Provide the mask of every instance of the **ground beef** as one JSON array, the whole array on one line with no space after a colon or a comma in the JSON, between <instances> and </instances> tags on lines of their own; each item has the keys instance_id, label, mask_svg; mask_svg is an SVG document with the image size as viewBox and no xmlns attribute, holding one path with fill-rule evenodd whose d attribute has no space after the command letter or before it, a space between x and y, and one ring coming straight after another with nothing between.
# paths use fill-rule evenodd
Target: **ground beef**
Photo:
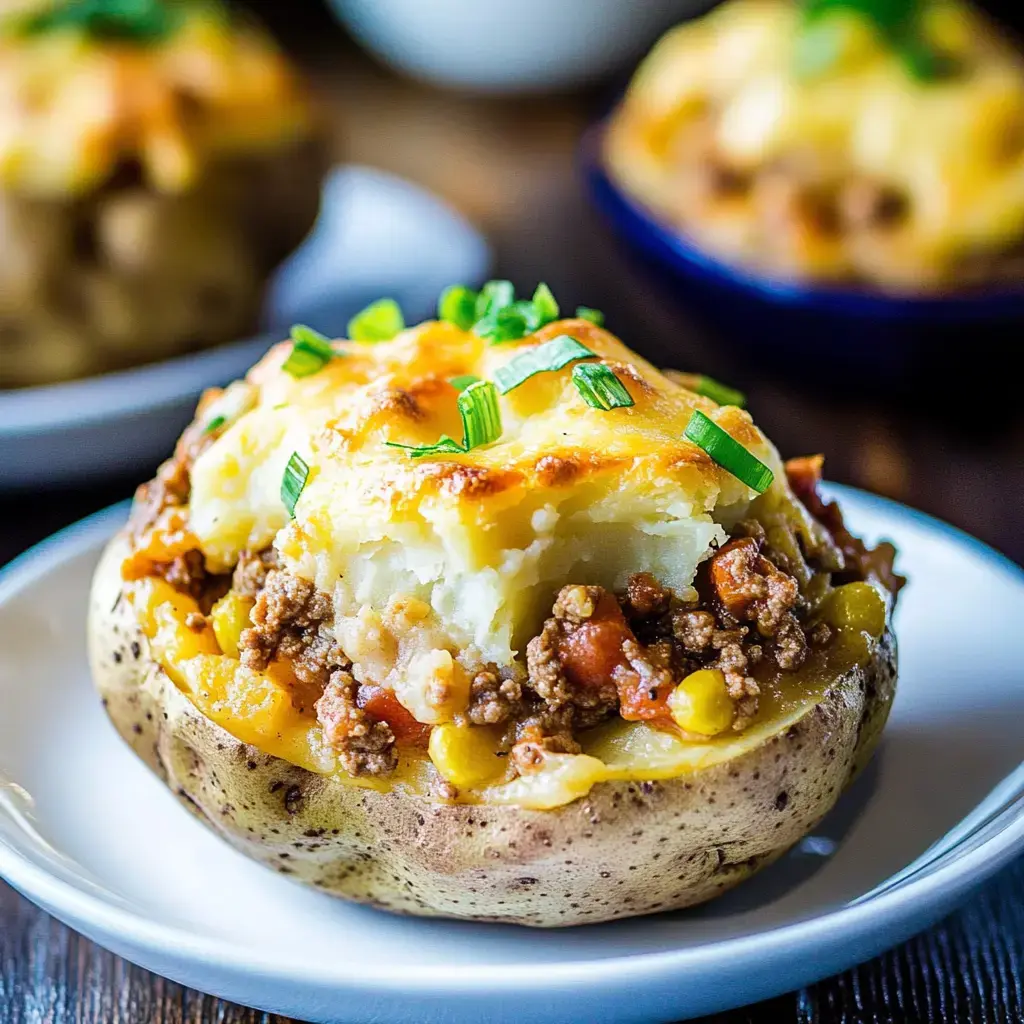
<instances>
[{"instance_id":1,"label":"ground beef","mask_svg":"<svg viewBox=\"0 0 1024 1024\"><path fill-rule=\"evenodd\" d=\"M894 563L896 552L892 543L881 543L871 550L847 529L840 508L836 503L823 501L818 489L822 479L823 457L819 455L788 460L785 467L789 484L797 497L813 517L827 529L842 555L843 564L833 576L833 582L837 584L859 580L875 580L883 586L895 597L906 583L906 579L895 572Z\"/></svg>"},{"instance_id":2,"label":"ground beef","mask_svg":"<svg viewBox=\"0 0 1024 1024\"><path fill-rule=\"evenodd\" d=\"M230 584L230 576L210 573L206 570L204 557L199 549L192 549L166 563L155 563L152 567L152 572L165 580L178 591L192 597L198 604L204 614L208 614L216 602L228 591Z\"/></svg>"},{"instance_id":3,"label":"ground beef","mask_svg":"<svg viewBox=\"0 0 1024 1024\"><path fill-rule=\"evenodd\" d=\"M502 679L496 671L485 670L476 674L471 682L469 700L466 715L469 722L474 725L494 725L503 724L519 716L523 705L523 689L521 684L513 678Z\"/></svg>"},{"instance_id":4,"label":"ground beef","mask_svg":"<svg viewBox=\"0 0 1024 1024\"><path fill-rule=\"evenodd\" d=\"M279 568L279 558L275 549L268 548L258 552L242 551L232 577L232 589L241 596L255 599L265 587L268 570Z\"/></svg>"},{"instance_id":5,"label":"ground beef","mask_svg":"<svg viewBox=\"0 0 1024 1024\"><path fill-rule=\"evenodd\" d=\"M357 705L358 684L348 671L339 669L332 672L322 695L315 704L318 720L323 725L325 739L338 753L339 761L344 769L354 775L386 775L393 771L399 760L393 732L387 723L375 719Z\"/></svg>"},{"instance_id":6,"label":"ground beef","mask_svg":"<svg viewBox=\"0 0 1024 1024\"><path fill-rule=\"evenodd\" d=\"M560 591L552 610L552 617L546 621L540 634L532 639L527 646L527 669L530 688L549 706L572 708L579 727L601 720L618 706L618 693L612 676L615 669L623 660L622 642L630 637L628 627L616 600L601 587L567 586Z\"/></svg>"},{"instance_id":7,"label":"ground beef","mask_svg":"<svg viewBox=\"0 0 1024 1024\"><path fill-rule=\"evenodd\" d=\"M184 431L175 448L174 455L160 466L154 479L140 486L135 494L129 525L133 537L138 544L157 523L167 508L182 508L188 504L191 489L190 474L195 460L216 438L218 432L205 430L194 422ZM196 547L164 563L155 563L152 568L154 574L163 578L177 590L194 598L206 614L216 602L230 587L230 577L207 572L203 553Z\"/></svg>"},{"instance_id":8,"label":"ground beef","mask_svg":"<svg viewBox=\"0 0 1024 1024\"><path fill-rule=\"evenodd\" d=\"M643 572L632 575L628 581L623 603L623 612L630 618L643 618L663 615L668 611L672 595L671 591L663 587L653 575Z\"/></svg>"},{"instance_id":9,"label":"ground beef","mask_svg":"<svg viewBox=\"0 0 1024 1024\"><path fill-rule=\"evenodd\" d=\"M279 658L288 663L300 684L293 697L300 710L312 703L323 727L326 741L337 751L341 765L354 775L382 775L391 772L398 762L393 728L359 705L360 688L350 673L351 663L336 640L332 629L333 613L331 597L317 590L314 584L278 568L267 568L276 563L273 555L266 552L248 557L235 573L242 586L251 586L262 577L263 583L250 616L253 625L242 633L239 643L242 664L255 671L262 671Z\"/></svg>"},{"instance_id":10,"label":"ground beef","mask_svg":"<svg viewBox=\"0 0 1024 1024\"><path fill-rule=\"evenodd\" d=\"M330 596L317 590L313 583L279 569L266 572L265 581L250 615L253 625L242 633L239 643L242 663L254 671L263 671L275 659L284 658L289 661L298 679L303 683L323 690L335 669L349 669L351 664L335 640L330 623L334 616Z\"/></svg>"},{"instance_id":11,"label":"ground beef","mask_svg":"<svg viewBox=\"0 0 1024 1024\"><path fill-rule=\"evenodd\" d=\"M670 722L667 699L680 680L699 668L720 669L735 707L734 729L743 730L757 713L759 689L750 668L770 656L781 669L793 670L804 662L809 648L806 633L796 614L801 597L796 579L781 570L764 554L765 532L750 531L753 535L730 540L701 570L692 602L683 602L648 573L635 573L617 598L601 587L573 585L562 588L541 631L527 646L527 682L523 692L528 714L518 725L513 761L527 766L541 749L569 749L576 733L616 713L630 721Z\"/></svg>"}]
</instances>

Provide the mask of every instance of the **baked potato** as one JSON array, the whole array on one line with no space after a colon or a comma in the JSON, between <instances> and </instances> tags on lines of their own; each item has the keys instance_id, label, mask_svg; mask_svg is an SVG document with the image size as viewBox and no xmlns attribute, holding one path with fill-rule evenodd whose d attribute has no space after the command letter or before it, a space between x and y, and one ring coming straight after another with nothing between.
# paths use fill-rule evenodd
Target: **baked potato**
<instances>
[{"instance_id":1,"label":"baked potato","mask_svg":"<svg viewBox=\"0 0 1024 1024\"><path fill-rule=\"evenodd\" d=\"M244 337L257 326L266 277L305 236L316 218L328 154L311 102L283 55L261 30L213 3L143 0L129 5L111 0L40 0L7 7L0 15L0 387L35 385L121 368Z\"/></svg>"},{"instance_id":2,"label":"baked potato","mask_svg":"<svg viewBox=\"0 0 1024 1024\"><path fill-rule=\"evenodd\" d=\"M901 0L880 4L818 0L730 0L707 15L669 31L645 59L610 122L604 142L605 166L624 190L710 254L776 278L852 284L897 294L948 293L1019 281L1024 230L1024 62L1015 44L975 8L958 0Z\"/></svg>"},{"instance_id":3,"label":"baked potato","mask_svg":"<svg viewBox=\"0 0 1024 1024\"><path fill-rule=\"evenodd\" d=\"M746 411L706 396L730 394L705 378L660 372L603 329L592 309L564 319L547 288L517 301L508 282L491 282L478 294L456 287L443 296L439 319L406 329L394 303L378 302L350 324L351 340L331 341L299 326L240 382L206 395L171 459L138 492L129 523L108 547L96 574L88 619L93 678L117 731L193 813L248 856L331 894L400 912L554 926L593 922L695 904L722 892L781 855L819 822L875 749L893 698L897 655L889 617L899 585L889 544L870 551L845 528L839 509L818 497L819 457L783 463Z\"/></svg>"}]
</instances>

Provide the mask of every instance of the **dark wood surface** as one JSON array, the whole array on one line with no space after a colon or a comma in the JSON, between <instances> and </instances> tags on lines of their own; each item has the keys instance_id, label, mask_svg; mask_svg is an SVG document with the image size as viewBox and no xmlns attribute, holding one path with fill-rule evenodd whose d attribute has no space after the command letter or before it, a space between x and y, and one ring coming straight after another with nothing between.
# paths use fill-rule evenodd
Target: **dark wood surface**
<instances>
[{"instance_id":1,"label":"dark wood surface","mask_svg":"<svg viewBox=\"0 0 1024 1024\"><path fill-rule=\"evenodd\" d=\"M757 420L787 456L812 450L827 452L829 477L897 498L954 523L1021 562L1024 556L1024 422L1018 388L1004 367L977 363L976 337L963 337L962 372L947 380L897 389L867 367L837 375L823 362L799 385L786 366L752 362L682 315L672 299L652 290L643 272L610 239L581 196L573 163L577 138L611 93L532 100L479 100L460 97L402 81L354 52L324 16L307 13L294 24L278 15L279 26L313 73L338 138L339 151L422 182L452 201L483 228L496 248L498 270L525 287L544 277L565 304L600 305L624 340L662 363L706 371L747 390ZM940 1021L944 1024L1024 1022L1024 862L1019 862L973 896L963 909L938 927L867 965L794 994L713 1019L723 1024L794 1024ZM0 1024L90 1024L281 1021L189 991L118 960L49 918L0 883ZM0 564L66 523L129 495L136 480L94 481L86 488L0 497ZM917 380L929 378L929 365L922 363Z\"/></svg>"}]
</instances>

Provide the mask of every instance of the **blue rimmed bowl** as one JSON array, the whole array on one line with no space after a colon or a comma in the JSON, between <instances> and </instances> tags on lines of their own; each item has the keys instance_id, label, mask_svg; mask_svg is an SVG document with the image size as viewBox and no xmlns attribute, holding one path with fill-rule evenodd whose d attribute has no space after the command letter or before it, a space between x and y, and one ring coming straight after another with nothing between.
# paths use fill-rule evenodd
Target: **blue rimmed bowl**
<instances>
[{"instance_id":1,"label":"blue rimmed bowl","mask_svg":"<svg viewBox=\"0 0 1024 1024\"><path fill-rule=\"evenodd\" d=\"M822 381L824 374L856 384L856 371L870 370L877 381L907 384L920 379L938 380L969 365L1001 359L1020 347L1024 325L1024 282L957 294L916 297L847 287L776 280L709 254L627 194L607 172L602 156L605 126L602 121L585 135L580 148L580 168L591 199L616 234L641 261L656 288L682 303L715 331L719 339L766 365Z\"/></svg>"}]
</instances>

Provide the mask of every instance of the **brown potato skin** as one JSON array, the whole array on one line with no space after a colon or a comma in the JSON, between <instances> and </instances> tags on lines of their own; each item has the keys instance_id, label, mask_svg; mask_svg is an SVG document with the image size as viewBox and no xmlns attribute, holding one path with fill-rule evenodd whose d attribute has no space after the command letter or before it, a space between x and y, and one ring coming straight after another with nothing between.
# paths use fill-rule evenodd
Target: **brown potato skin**
<instances>
[{"instance_id":1,"label":"brown potato skin","mask_svg":"<svg viewBox=\"0 0 1024 1024\"><path fill-rule=\"evenodd\" d=\"M89 616L89 645L94 680L117 731L192 812L247 856L336 896L401 913L506 922L545 927L585 924L689 906L717 896L781 855L815 826L874 752L895 693L896 651L893 633L887 631L872 660L837 679L820 702L794 725L743 756L692 775L666 781L600 783L584 798L550 812L501 806L449 804L395 790L388 793L342 785L244 745L201 715L152 659L129 602L121 593L120 565L128 548L121 536L109 545L95 577Z\"/></svg>"}]
</instances>

